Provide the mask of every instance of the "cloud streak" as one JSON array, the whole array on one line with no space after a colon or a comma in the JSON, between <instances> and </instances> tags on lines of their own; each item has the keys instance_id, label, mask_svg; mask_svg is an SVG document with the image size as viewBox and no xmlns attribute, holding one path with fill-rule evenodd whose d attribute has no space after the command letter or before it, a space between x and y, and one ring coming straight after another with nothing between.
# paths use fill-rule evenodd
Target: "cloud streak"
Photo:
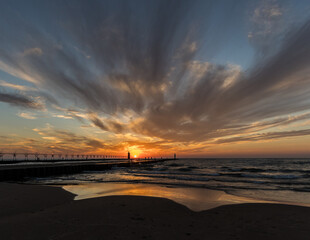
<instances>
[{"instance_id":1,"label":"cloud streak","mask_svg":"<svg viewBox=\"0 0 310 240\"><path fill-rule=\"evenodd\" d=\"M178 99L160 106L154 106L147 112L147 117L143 123L141 131L146 131L153 135L156 131L160 137L174 139L180 138L196 140L195 139L201 140L201 137L207 139L211 133L227 127L236 123L246 124L251 122L294 113L301 111L308 110L310 106L309 98L310 90L309 71L308 67L310 62L310 47L307 43L310 39L310 22L308 21L299 29L288 37L279 52L269 59L262 62L258 62L248 74L241 73L232 86L225 89L221 86L231 74L227 74L228 70L226 66L211 66L201 77L197 84L188 88L184 95ZM171 124L165 124L166 119L172 119ZM183 118L188 119L187 124L184 124ZM184 134L180 134L183 130Z\"/></svg>"},{"instance_id":2,"label":"cloud streak","mask_svg":"<svg viewBox=\"0 0 310 240\"><path fill-rule=\"evenodd\" d=\"M270 132L266 133L249 135L245 136L241 136L223 139L218 140L213 143L221 144L224 143L243 142L247 142L272 140L286 138L291 137L306 136L310 135L310 129L305 129L301 130L292 131L274 132Z\"/></svg>"},{"instance_id":3,"label":"cloud streak","mask_svg":"<svg viewBox=\"0 0 310 240\"><path fill-rule=\"evenodd\" d=\"M66 151L71 153L74 152L81 152L86 151L84 152L101 151L106 147L102 140L90 137L79 135L65 130L55 129L52 125L48 125L43 128L38 128L32 129L40 135L45 143L44 151L50 151L59 152Z\"/></svg>"},{"instance_id":4,"label":"cloud streak","mask_svg":"<svg viewBox=\"0 0 310 240\"><path fill-rule=\"evenodd\" d=\"M0 102L2 102L9 103L10 105L19 107L37 110L42 110L44 107L45 106L41 103L33 99L19 94L3 93L0 92Z\"/></svg>"}]
</instances>

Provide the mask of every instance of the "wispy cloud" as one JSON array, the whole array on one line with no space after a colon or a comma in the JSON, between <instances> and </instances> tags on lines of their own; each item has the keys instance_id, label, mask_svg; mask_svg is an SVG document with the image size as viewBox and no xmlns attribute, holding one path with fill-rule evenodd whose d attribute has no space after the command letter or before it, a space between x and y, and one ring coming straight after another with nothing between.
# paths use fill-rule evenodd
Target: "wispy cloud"
<instances>
[{"instance_id":1,"label":"wispy cloud","mask_svg":"<svg viewBox=\"0 0 310 240\"><path fill-rule=\"evenodd\" d=\"M0 86L9 88L14 89L21 91L37 91L37 89L35 88L23 85L14 84L1 80L0 81Z\"/></svg>"},{"instance_id":2,"label":"wispy cloud","mask_svg":"<svg viewBox=\"0 0 310 240\"><path fill-rule=\"evenodd\" d=\"M275 49L277 49L278 45L274 46L275 42L279 44L284 31L288 29L292 23L289 23L287 20L285 21L286 16L284 7L281 5L280 1L272 0L260 0L255 9L251 13L250 21L251 25L251 29L248 34L248 37L251 43L259 50L259 54L262 54L262 56L269 55L274 52Z\"/></svg>"},{"instance_id":3,"label":"wispy cloud","mask_svg":"<svg viewBox=\"0 0 310 240\"><path fill-rule=\"evenodd\" d=\"M18 114L18 116L23 118L32 120L38 118L31 113L27 112L22 112Z\"/></svg>"},{"instance_id":4,"label":"wispy cloud","mask_svg":"<svg viewBox=\"0 0 310 240\"><path fill-rule=\"evenodd\" d=\"M32 129L36 132L42 137L42 139L48 141L44 143L45 147L44 151L65 152L76 152L80 153L84 151L84 152L88 152L101 151L104 149L105 145L102 140L81 135L76 134L66 130L55 129L54 127L48 124L45 128L38 128Z\"/></svg>"},{"instance_id":5,"label":"wispy cloud","mask_svg":"<svg viewBox=\"0 0 310 240\"><path fill-rule=\"evenodd\" d=\"M30 98L28 97L20 94L14 93L16 94L8 93L1 93L0 91L0 102L3 102L8 103L13 106L17 106L19 107L33 109L40 110L44 109L44 105L38 100L40 99Z\"/></svg>"},{"instance_id":6,"label":"wispy cloud","mask_svg":"<svg viewBox=\"0 0 310 240\"><path fill-rule=\"evenodd\" d=\"M35 48L31 48L24 50L23 55L24 56L32 55L41 56L43 53L42 49L41 49L37 47Z\"/></svg>"},{"instance_id":7,"label":"wispy cloud","mask_svg":"<svg viewBox=\"0 0 310 240\"><path fill-rule=\"evenodd\" d=\"M230 138L226 138L215 141L215 143L229 143L242 142L247 141L245 142L258 141L262 141L280 139L284 138L302 136L306 136L310 135L310 129L304 129L302 130L287 131L279 132L272 132L256 134L241 136L234 137Z\"/></svg>"}]
</instances>

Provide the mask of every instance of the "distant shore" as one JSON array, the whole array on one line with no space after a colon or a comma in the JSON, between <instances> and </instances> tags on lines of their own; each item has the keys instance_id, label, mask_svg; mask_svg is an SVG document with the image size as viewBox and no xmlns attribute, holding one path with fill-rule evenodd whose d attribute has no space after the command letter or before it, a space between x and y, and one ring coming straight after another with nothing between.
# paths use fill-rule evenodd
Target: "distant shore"
<instances>
[{"instance_id":1,"label":"distant shore","mask_svg":"<svg viewBox=\"0 0 310 240\"><path fill-rule=\"evenodd\" d=\"M309 239L310 213L310 208L290 205L261 203L253 203L222 206L202 212L194 212L185 207L170 200L162 198L130 196L113 196L73 201L74 195L58 187L3 183L0 183L0 225L1 239L41 239L135 239L282 239Z\"/></svg>"}]
</instances>

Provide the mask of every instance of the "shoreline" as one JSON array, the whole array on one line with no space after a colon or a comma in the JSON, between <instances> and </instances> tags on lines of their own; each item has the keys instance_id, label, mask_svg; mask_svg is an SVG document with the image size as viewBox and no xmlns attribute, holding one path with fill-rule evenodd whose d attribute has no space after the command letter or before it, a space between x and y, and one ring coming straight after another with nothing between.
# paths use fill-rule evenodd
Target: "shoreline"
<instances>
[{"instance_id":1,"label":"shoreline","mask_svg":"<svg viewBox=\"0 0 310 240\"><path fill-rule=\"evenodd\" d=\"M281 204L301 206L306 207L310 207L310 204L291 201L286 201L267 199L256 197L246 196L230 193L225 191L205 188L185 187L168 187L163 185L139 183L124 183L117 182L113 183L89 183L70 185L71 184L60 186L65 190L76 195L75 200L80 200L92 198L121 195L136 196L143 196L165 198L169 199L177 203L185 206L194 211L202 211L225 205L249 203L262 203Z\"/></svg>"},{"instance_id":2,"label":"shoreline","mask_svg":"<svg viewBox=\"0 0 310 240\"><path fill-rule=\"evenodd\" d=\"M83 184L62 186L63 189L75 195L74 200L80 200L111 196L139 196L150 197L165 198L171 200L188 208L193 211L198 212L225 205L248 203L265 203L288 204L287 202L271 201L240 196L229 194L224 191L202 188L178 187L169 187L155 184L127 183L87 183ZM296 203L290 205L300 205Z\"/></svg>"},{"instance_id":3,"label":"shoreline","mask_svg":"<svg viewBox=\"0 0 310 240\"><path fill-rule=\"evenodd\" d=\"M308 235L310 223L310 208L306 207L282 204L260 203L247 203L222 206L199 212L192 211L186 207L168 199L162 198L135 196L110 196L74 201L74 195L58 187L7 183L0 183L0 231L3 239L127 239L309 239Z\"/></svg>"},{"instance_id":4,"label":"shoreline","mask_svg":"<svg viewBox=\"0 0 310 240\"><path fill-rule=\"evenodd\" d=\"M148 197L165 198L171 200L188 208L193 211L198 212L226 205L253 203L265 203L287 205L306 207L310 207L310 203L291 201L286 201L274 199L269 199L238 194L223 190L219 190L211 188L190 187L184 186L167 186L154 183L135 183L125 182L127 183L119 182L86 183L66 184L62 185L58 184L40 184L28 182L6 182L9 183L23 185L38 186L42 186L60 188L73 195L73 200L76 201L87 199L97 198L111 196L135 196ZM150 193L149 189L150 187L153 191L158 190L167 189L166 193L170 190L181 190L179 192L189 193L192 191L206 191L209 196L208 199L201 199L206 203L201 206L196 206L185 199L181 200L177 198L171 197L171 194L168 195L161 192L151 193L146 194L144 191L133 192L130 190L138 188L139 190L147 188ZM77 188L88 188L94 185L102 185L107 188L108 192L100 191L82 191ZM216 196L223 195L220 198L216 197L214 199L214 192ZM121 189L116 185L124 185ZM212 204L208 203L212 198Z\"/></svg>"}]
</instances>

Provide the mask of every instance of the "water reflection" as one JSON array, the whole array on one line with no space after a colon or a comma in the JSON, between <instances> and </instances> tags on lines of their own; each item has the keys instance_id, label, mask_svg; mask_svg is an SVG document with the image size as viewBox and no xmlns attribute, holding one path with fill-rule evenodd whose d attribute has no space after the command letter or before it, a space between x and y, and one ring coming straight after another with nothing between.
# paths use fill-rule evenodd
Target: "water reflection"
<instances>
[{"instance_id":1,"label":"water reflection","mask_svg":"<svg viewBox=\"0 0 310 240\"><path fill-rule=\"evenodd\" d=\"M126 195L145 196L167 198L185 206L194 211L202 211L222 205L243 203L266 202L266 201L242 197L226 194L225 192L206 189L192 188L174 188L148 184L135 184L113 183L89 183L91 184L71 185L67 185L63 187L66 190L77 195L74 200L79 200L91 198L115 195Z\"/></svg>"}]
</instances>

